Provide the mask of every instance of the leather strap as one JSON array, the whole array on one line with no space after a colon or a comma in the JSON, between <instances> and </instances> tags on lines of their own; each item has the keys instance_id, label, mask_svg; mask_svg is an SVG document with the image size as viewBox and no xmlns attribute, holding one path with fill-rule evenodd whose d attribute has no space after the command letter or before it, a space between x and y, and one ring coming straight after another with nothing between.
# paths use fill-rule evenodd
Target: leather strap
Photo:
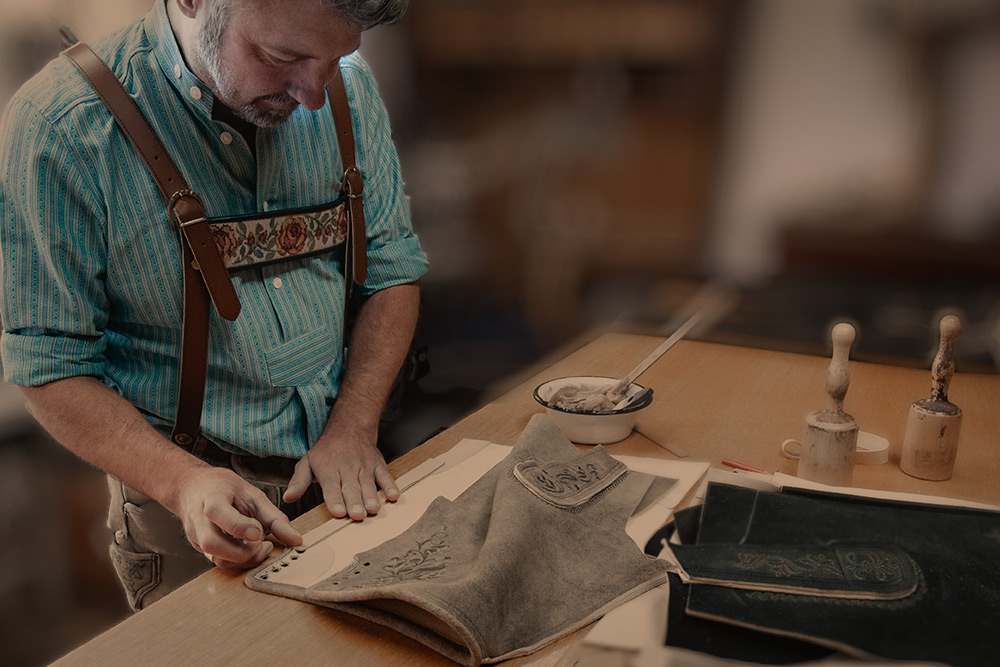
<instances>
[{"instance_id":1,"label":"leather strap","mask_svg":"<svg viewBox=\"0 0 1000 667\"><path fill-rule=\"evenodd\" d=\"M102 99L122 130L129 138L146 163L159 188L168 201L170 216L175 219L195 257L203 281L220 316L233 322L240 312L240 302L211 235L202 202L188 187L177 167L135 103L122 86L115 75L85 43L78 42L64 52L88 81Z\"/></svg>"},{"instance_id":2,"label":"leather strap","mask_svg":"<svg viewBox=\"0 0 1000 667\"><path fill-rule=\"evenodd\" d=\"M193 444L199 432L207 369L207 352L211 296L220 315L229 320L235 320L240 310L240 303L209 231L202 201L190 189L145 117L114 74L86 44L79 42L62 52L79 70L101 98L122 130L142 157L161 192L167 200L168 214L177 221L181 235L184 295L181 356L175 422L171 437L175 443L187 447Z\"/></svg>"},{"instance_id":3,"label":"leather strap","mask_svg":"<svg viewBox=\"0 0 1000 667\"><path fill-rule=\"evenodd\" d=\"M359 285L364 283L367 275L366 238L363 205L363 178L356 165L355 146L350 109L342 73L338 67L337 73L327 84L328 95L335 124L344 172L341 185L342 192L347 199L347 208L349 216L349 230L345 255L345 274L347 278L347 290L351 289L351 279Z\"/></svg>"},{"instance_id":4,"label":"leather strap","mask_svg":"<svg viewBox=\"0 0 1000 667\"><path fill-rule=\"evenodd\" d=\"M183 280L184 295L182 341L180 364L180 372L174 425L170 438L177 444L187 448L193 445L199 434L206 382L210 303L208 292L203 288L197 270L193 268L195 259L188 244L182 243L182 251L184 267Z\"/></svg>"}]
</instances>

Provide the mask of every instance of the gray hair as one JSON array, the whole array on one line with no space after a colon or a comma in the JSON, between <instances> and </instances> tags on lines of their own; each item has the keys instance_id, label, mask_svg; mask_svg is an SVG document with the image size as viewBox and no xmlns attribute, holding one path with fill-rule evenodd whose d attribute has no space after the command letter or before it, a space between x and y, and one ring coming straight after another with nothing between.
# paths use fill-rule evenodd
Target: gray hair
<instances>
[{"instance_id":1,"label":"gray hair","mask_svg":"<svg viewBox=\"0 0 1000 667\"><path fill-rule=\"evenodd\" d=\"M363 30L382 24L391 24L401 20L407 9L409 0L322 0L325 4L339 13L346 21Z\"/></svg>"},{"instance_id":2,"label":"gray hair","mask_svg":"<svg viewBox=\"0 0 1000 667\"><path fill-rule=\"evenodd\" d=\"M408 7L409 0L321 0L325 6L335 11L354 27L360 30L366 30L377 25L395 23L402 19ZM215 5L219 16L224 20L230 6L234 0L215 0L210 5Z\"/></svg>"}]
</instances>

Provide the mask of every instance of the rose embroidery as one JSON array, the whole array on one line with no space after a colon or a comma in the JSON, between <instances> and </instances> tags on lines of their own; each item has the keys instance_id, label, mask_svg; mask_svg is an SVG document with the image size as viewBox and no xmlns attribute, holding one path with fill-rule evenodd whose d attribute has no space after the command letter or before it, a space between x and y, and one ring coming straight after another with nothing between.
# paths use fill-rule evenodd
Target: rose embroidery
<instances>
[{"instance_id":1,"label":"rose embroidery","mask_svg":"<svg viewBox=\"0 0 1000 667\"><path fill-rule=\"evenodd\" d=\"M239 242L233 230L227 226L213 226L211 229L214 240L224 261L236 256L239 245Z\"/></svg>"},{"instance_id":2,"label":"rose embroidery","mask_svg":"<svg viewBox=\"0 0 1000 667\"><path fill-rule=\"evenodd\" d=\"M268 230L260 224L258 223L256 230L256 242L262 245L266 243L268 239Z\"/></svg>"},{"instance_id":3,"label":"rose embroidery","mask_svg":"<svg viewBox=\"0 0 1000 667\"><path fill-rule=\"evenodd\" d=\"M347 207L342 205L339 209L336 220L336 225L337 233L340 238L346 237L348 230Z\"/></svg>"},{"instance_id":4,"label":"rose embroidery","mask_svg":"<svg viewBox=\"0 0 1000 667\"><path fill-rule=\"evenodd\" d=\"M310 254L333 248L345 239L347 223L342 204L327 210L275 217L265 220L240 221L210 224L213 237L225 265L229 269L273 261L306 253Z\"/></svg>"},{"instance_id":5,"label":"rose embroidery","mask_svg":"<svg viewBox=\"0 0 1000 667\"><path fill-rule=\"evenodd\" d=\"M305 243L306 237L306 229L301 218L297 216L291 216L284 220L284 221L277 231L276 236L276 240L279 255L295 254L301 251Z\"/></svg>"}]
</instances>

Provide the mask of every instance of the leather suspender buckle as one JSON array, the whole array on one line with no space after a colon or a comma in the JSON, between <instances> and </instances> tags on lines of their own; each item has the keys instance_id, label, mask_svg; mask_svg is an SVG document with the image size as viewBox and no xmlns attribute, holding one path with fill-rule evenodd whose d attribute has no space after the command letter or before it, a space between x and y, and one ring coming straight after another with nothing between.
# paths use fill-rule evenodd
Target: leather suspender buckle
<instances>
[{"instance_id":1,"label":"leather suspender buckle","mask_svg":"<svg viewBox=\"0 0 1000 667\"><path fill-rule=\"evenodd\" d=\"M354 165L351 166L345 170L342 180L342 191L345 197L352 199L360 199L363 194L363 179L360 170Z\"/></svg>"},{"instance_id":2,"label":"leather suspender buckle","mask_svg":"<svg viewBox=\"0 0 1000 667\"><path fill-rule=\"evenodd\" d=\"M168 203L168 214L175 219L194 258L190 265L200 272L210 297L220 316L229 321L234 321L240 312L240 304L207 222L204 205L200 197L189 189L181 189L170 195Z\"/></svg>"},{"instance_id":3,"label":"leather suspender buckle","mask_svg":"<svg viewBox=\"0 0 1000 667\"><path fill-rule=\"evenodd\" d=\"M350 221L347 248L348 259L347 264L347 277L353 279L358 285L363 284L367 276L367 257L363 205L363 177L357 166L352 164L345 170L342 181L342 193L347 199L346 203Z\"/></svg>"},{"instance_id":4,"label":"leather suspender buckle","mask_svg":"<svg viewBox=\"0 0 1000 667\"><path fill-rule=\"evenodd\" d=\"M179 200L185 197L189 197L195 200L199 208L204 212L204 204L202 199L194 192L188 189L182 189L172 194L168 202L168 213L176 219L181 228L201 223L206 221L207 217L203 215L194 219L185 221L181 219L181 215L174 210Z\"/></svg>"},{"instance_id":5,"label":"leather suspender buckle","mask_svg":"<svg viewBox=\"0 0 1000 667\"><path fill-rule=\"evenodd\" d=\"M168 203L168 212L172 215L176 217L175 208L180 199L187 197L193 198L197 203L200 208L204 211L204 204L202 199L193 191L189 189L182 189L173 193L170 197Z\"/></svg>"}]
</instances>

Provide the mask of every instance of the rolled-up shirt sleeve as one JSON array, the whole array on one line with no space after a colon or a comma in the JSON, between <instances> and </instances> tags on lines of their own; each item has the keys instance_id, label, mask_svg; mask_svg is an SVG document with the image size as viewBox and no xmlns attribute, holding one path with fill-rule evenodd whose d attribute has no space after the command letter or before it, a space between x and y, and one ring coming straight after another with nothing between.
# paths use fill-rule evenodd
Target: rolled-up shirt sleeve
<instances>
[{"instance_id":1,"label":"rolled-up shirt sleeve","mask_svg":"<svg viewBox=\"0 0 1000 667\"><path fill-rule=\"evenodd\" d=\"M5 379L12 384L34 386L73 376L104 376L106 342L105 335L109 307L105 288L107 215L88 164L101 156L91 154L62 132L59 122L45 117L24 99L13 99L0 126L0 278L3 289L0 310L3 332L0 343Z\"/></svg>"},{"instance_id":2,"label":"rolled-up shirt sleeve","mask_svg":"<svg viewBox=\"0 0 1000 667\"><path fill-rule=\"evenodd\" d=\"M353 115L358 165L364 179L364 204L368 257L368 276L361 290L367 294L396 285L414 281L426 273L428 268L427 258L413 229L403 183L399 158L392 139L390 122L372 73L367 64L361 58L349 58L341 63Z\"/></svg>"}]
</instances>

